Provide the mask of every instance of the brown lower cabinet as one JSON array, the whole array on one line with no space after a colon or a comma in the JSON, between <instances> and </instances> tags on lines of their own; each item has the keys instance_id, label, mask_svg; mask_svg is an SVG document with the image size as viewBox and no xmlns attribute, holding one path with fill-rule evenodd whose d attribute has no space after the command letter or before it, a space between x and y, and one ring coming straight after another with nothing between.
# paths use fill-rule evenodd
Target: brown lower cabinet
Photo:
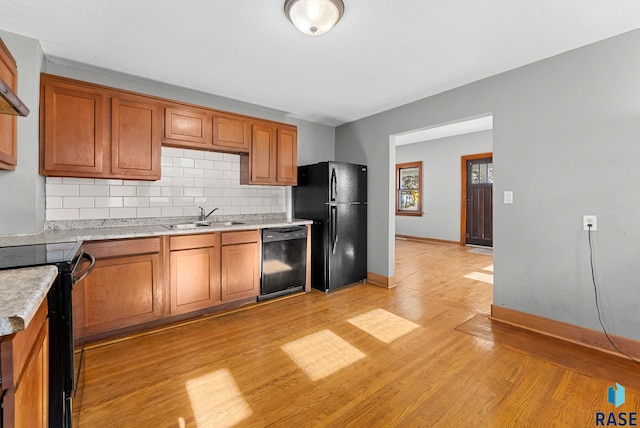
<instances>
[{"instance_id":1,"label":"brown lower cabinet","mask_svg":"<svg viewBox=\"0 0 640 428\"><path fill-rule=\"evenodd\" d=\"M222 234L221 260L221 287L222 301L232 301L240 299L258 296L260 289L260 234L258 230L253 231L227 232Z\"/></svg>"},{"instance_id":2,"label":"brown lower cabinet","mask_svg":"<svg viewBox=\"0 0 640 428\"><path fill-rule=\"evenodd\" d=\"M186 313L214 306L220 303L220 233L210 233L210 234L175 236L169 237L170 259L170 314L173 315Z\"/></svg>"},{"instance_id":3,"label":"brown lower cabinet","mask_svg":"<svg viewBox=\"0 0 640 428\"><path fill-rule=\"evenodd\" d=\"M45 299L27 328L17 334L1 338L0 349L3 399L2 426L6 428L43 428L48 426L48 338L47 303Z\"/></svg>"},{"instance_id":4,"label":"brown lower cabinet","mask_svg":"<svg viewBox=\"0 0 640 428\"><path fill-rule=\"evenodd\" d=\"M260 277L260 230L236 231L88 242L84 243L84 250L96 258L95 267L82 283L74 287L74 335L79 339L95 340L150 327L200 314L216 307L227 308L235 304L244 304L259 295Z\"/></svg>"},{"instance_id":5,"label":"brown lower cabinet","mask_svg":"<svg viewBox=\"0 0 640 428\"><path fill-rule=\"evenodd\" d=\"M163 294L160 249L160 237L150 238L118 240L95 242L84 244L85 251L96 258L96 263L92 273L85 278L83 286L85 316L84 331L87 336L111 331L160 319L163 315Z\"/></svg>"}]
</instances>

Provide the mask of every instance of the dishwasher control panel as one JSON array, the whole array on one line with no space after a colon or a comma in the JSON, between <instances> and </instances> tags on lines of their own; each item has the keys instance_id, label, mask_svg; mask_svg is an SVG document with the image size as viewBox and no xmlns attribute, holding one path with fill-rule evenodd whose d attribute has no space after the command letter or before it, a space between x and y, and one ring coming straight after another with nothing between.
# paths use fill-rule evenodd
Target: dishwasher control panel
<instances>
[{"instance_id":1,"label":"dishwasher control panel","mask_svg":"<svg viewBox=\"0 0 640 428\"><path fill-rule=\"evenodd\" d=\"M307 235L307 226L295 226L297 227L273 228L263 229L263 233L262 237L264 242L270 242L286 240L297 239L306 239Z\"/></svg>"}]
</instances>

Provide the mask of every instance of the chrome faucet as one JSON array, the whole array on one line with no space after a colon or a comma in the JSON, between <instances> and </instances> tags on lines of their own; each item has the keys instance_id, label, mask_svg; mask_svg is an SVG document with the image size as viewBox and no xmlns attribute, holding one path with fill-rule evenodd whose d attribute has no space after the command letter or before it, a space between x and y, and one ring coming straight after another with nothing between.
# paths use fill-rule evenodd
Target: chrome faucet
<instances>
[{"instance_id":1,"label":"chrome faucet","mask_svg":"<svg viewBox=\"0 0 640 428\"><path fill-rule=\"evenodd\" d=\"M200 210L200 221L204 221L206 219L212 214L220 208L214 208L212 211L205 215L205 211L203 207L198 207Z\"/></svg>"}]
</instances>

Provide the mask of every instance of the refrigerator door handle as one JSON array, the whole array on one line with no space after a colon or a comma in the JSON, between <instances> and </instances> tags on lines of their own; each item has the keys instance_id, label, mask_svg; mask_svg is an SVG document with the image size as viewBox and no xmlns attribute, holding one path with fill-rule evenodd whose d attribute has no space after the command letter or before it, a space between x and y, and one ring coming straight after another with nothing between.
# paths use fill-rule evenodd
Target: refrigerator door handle
<instances>
[{"instance_id":1,"label":"refrigerator door handle","mask_svg":"<svg viewBox=\"0 0 640 428\"><path fill-rule=\"evenodd\" d=\"M330 189L330 198L331 202L336 200L337 192L337 180L335 168L332 168L331 178Z\"/></svg>"},{"instance_id":2,"label":"refrigerator door handle","mask_svg":"<svg viewBox=\"0 0 640 428\"><path fill-rule=\"evenodd\" d=\"M332 254L335 254L338 239L338 235L337 231L338 223L337 206L333 205L335 206L331 206L331 216L330 220L331 236L331 250Z\"/></svg>"}]
</instances>

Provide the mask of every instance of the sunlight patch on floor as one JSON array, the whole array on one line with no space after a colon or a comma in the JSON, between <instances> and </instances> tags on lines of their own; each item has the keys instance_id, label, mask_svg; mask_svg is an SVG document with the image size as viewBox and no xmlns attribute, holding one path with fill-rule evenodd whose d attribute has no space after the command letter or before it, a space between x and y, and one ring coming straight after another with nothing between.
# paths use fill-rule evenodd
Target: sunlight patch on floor
<instances>
[{"instance_id":1,"label":"sunlight patch on floor","mask_svg":"<svg viewBox=\"0 0 640 428\"><path fill-rule=\"evenodd\" d=\"M329 330L322 330L284 345L281 348L307 375L312 381L314 381L324 378L357 361L365 357L365 354Z\"/></svg>"},{"instance_id":2,"label":"sunlight patch on floor","mask_svg":"<svg viewBox=\"0 0 640 428\"><path fill-rule=\"evenodd\" d=\"M222 369L188 381L185 385L190 401L197 428L212 427L231 427L252 415L252 411L244 398L231 373L228 369Z\"/></svg>"},{"instance_id":3,"label":"sunlight patch on floor","mask_svg":"<svg viewBox=\"0 0 640 428\"><path fill-rule=\"evenodd\" d=\"M491 284L493 284L493 276L494 275L480 272L473 272L464 276L465 278L479 281Z\"/></svg>"},{"instance_id":4,"label":"sunlight patch on floor","mask_svg":"<svg viewBox=\"0 0 640 428\"><path fill-rule=\"evenodd\" d=\"M348 320L348 322L380 340L385 343L389 343L410 332L419 327L419 325L382 309L376 309Z\"/></svg>"},{"instance_id":5,"label":"sunlight patch on floor","mask_svg":"<svg viewBox=\"0 0 640 428\"><path fill-rule=\"evenodd\" d=\"M493 264L490 265L486 267L482 268L482 270L493 272Z\"/></svg>"}]
</instances>

